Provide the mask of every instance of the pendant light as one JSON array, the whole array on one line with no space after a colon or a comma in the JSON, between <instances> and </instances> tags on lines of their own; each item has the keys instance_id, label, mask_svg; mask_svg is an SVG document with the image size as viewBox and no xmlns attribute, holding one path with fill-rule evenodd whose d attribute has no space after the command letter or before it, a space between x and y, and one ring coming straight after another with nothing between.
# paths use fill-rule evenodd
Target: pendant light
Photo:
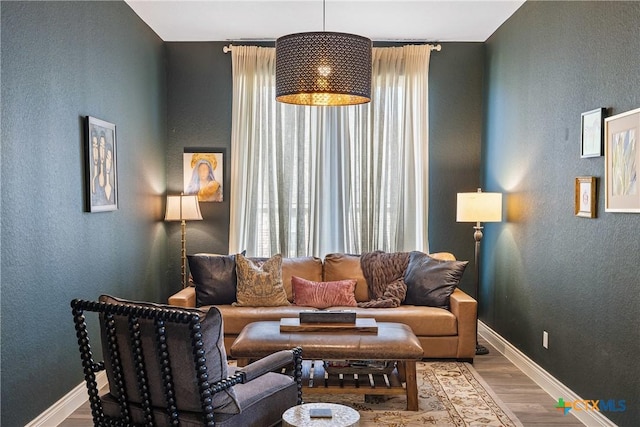
<instances>
[{"instance_id":1,"label":"pendant light","mask_svg":"<svg viewBox=\"0 0 640 427\"><path fill-rule=\"evenodd\" d=\"M323 32L308 32L285 35L276 40L276 100L285 103L301 105L324 106L339 106L360 104L370 102L371 89L372 43L368 38L353 34L325 31L325 1L323 0Z\"/></svg>"}]
</instances>

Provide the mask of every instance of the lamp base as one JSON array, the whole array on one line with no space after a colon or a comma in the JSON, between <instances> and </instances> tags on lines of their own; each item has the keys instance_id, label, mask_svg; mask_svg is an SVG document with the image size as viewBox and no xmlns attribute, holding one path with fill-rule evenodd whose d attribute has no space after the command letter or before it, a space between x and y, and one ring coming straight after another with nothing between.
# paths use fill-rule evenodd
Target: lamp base
<instances>
[{"instance_id":1,"label":"lamp base","mask_svg":"<svg viewBox=\"0 0 640 427\"><path fill-rule=\"evenodd\" d=\"M489 354L489 350L484 346L480 344L476 344L476 355L484 355Z\"/></svg>"}]
</instances>

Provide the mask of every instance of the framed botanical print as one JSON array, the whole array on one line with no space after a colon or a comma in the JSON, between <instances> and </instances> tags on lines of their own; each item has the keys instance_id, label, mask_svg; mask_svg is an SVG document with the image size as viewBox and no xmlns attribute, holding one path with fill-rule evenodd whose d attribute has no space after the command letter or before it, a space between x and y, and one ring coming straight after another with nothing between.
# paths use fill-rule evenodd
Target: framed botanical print
<instances>
[{"instance_id":1,"label":"framed botanical print","mask_svg":"<svg viewBox=\"0 0 640 427\"><path fill-rule=\"evenodd\" d=\"M640 108L610 117L605 120L605 212L627 212L640 213L640 188L638 182L638 175L640 167L640 148L638 138L640 134Z\"/></svg>"},{"instance_id":2,"label":"framed botanical print","mask_svg":"<svg viewBox=\"0 0 640 427\"><path fill-rule=\"evenodd\" d=\"M591 111L587 112L581 114L581 158L598 157L603 155L603 122L605 114L605 108L598 108Z\"/></svg>"},{"instance_id":3,"label":"framed botanical print","mask_svg":"<svg viewBox=\"0 0 640 427\"><path fill-rule=\"evenodd\" d=\"M183 156L183 169L184 191L184 195L198 195L198 202L223 202L224 188L225 148L185 148Z\"/></svg>"},{"instance_id":4,"label":"framed botanical print","mask_svg":"<svg viewBox=\"0 0 640 427\"><path fill-rule=\"evenodd\" d=\"M85 116L85 176L86 198L86 211L91 212L100 212L118 210L118 185L116 128L115 124L89 116Z\"/></svg>"}]
</instances>

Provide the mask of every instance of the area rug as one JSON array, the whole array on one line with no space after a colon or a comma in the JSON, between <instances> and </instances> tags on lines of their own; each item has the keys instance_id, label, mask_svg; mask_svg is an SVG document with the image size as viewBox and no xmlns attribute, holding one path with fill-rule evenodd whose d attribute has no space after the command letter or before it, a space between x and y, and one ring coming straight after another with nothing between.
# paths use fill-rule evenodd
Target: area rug
<instances>
[{"instance_id":1,"label":"area rug","mask_svg":"<svg viewBox=\"0 0 640 427\"><path fill-rule=\"evenodd\" d=\"M418 362L417 369L419 411L406 411L406 398L402 396L384 397L371 402L365 402L363 395L335 394L304 395L305 402L329 402L347 405L357 410L361 415L360 426L408 427L430 425L442 427L453 426L490 426L523 427L517 418L495 394L469 363L442 361L444 362Z\"/></svg>"}]
</instances>

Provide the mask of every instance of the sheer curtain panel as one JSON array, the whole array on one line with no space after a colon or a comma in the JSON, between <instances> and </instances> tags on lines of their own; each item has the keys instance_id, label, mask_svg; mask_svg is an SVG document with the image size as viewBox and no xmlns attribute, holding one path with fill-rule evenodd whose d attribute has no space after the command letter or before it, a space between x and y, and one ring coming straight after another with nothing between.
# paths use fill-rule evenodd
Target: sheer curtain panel
<instances>
[{"instance_id":1,"label":"sheer curtain panel","mask_svg":"<svg viewBox=\"0 0 640 427\"><path fill-rule=\"evenodd\" d=\"M331 252L358 253L375 250L393 251L428 250L428 74L431 45L411 45L391 48L373 48L372 101L368 104L344 107L314 107L283 104L275 102L275 49L250 46L234 46L232 51L233 73L233 104L232 111L230 252L245 250L251 256L266 256L281 253L285 256L324 255Z\"/></svg>"}]
</instances>

